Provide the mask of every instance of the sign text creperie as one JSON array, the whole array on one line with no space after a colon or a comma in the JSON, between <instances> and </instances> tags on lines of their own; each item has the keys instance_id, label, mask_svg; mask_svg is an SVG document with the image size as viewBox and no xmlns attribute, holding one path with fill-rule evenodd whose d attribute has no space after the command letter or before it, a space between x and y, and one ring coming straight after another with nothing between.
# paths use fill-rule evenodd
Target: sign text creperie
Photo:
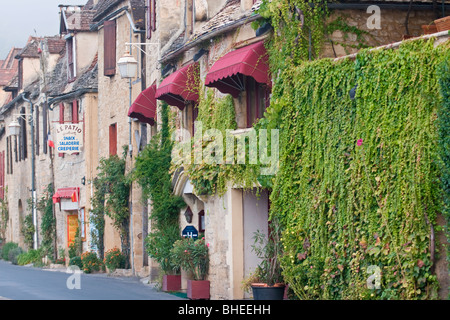
<instances>
[{"instance_id":1,"label":"sign text creperie","mask_svg":"<svg viewBox=\"0 0 450 320\"><path fill-rule=\"evenodd\" d=\"M57 141L56 148L58 153L65 153L70 154L77 153L81 152L81 148L83 145L83 129L82 124L60 124L56 126L56 135Z\"/></svg>"}]
</instances>

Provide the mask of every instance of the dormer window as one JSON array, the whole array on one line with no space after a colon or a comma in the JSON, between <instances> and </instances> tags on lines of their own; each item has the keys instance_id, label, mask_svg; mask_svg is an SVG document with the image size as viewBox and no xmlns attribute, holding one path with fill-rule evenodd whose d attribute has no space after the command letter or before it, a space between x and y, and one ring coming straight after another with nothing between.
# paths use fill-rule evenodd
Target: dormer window
<instances>
[{"instance_id":1,"label":"dormer window","mask_svg":"<svg viewBox=\"0 0 450 320\"><path fill-rule=\"evenodd\" d=\"M66 39L66 44L67 64L68 69L67 72L68 76L68 80L69 82L73 82L76 78L76 59L75 40L73 36L74 35L68 35L64 38Z\"/></svg>"}]
</instances>

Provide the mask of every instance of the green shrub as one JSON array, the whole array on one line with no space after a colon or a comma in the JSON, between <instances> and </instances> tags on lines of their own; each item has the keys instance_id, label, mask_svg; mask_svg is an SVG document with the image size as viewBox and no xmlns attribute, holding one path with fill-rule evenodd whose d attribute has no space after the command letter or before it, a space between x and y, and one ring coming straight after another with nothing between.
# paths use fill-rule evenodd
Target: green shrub
<instances>
[{"instance_id":1,"label":"green shrub","mask_svg":"<svg viewBox=\"0 0 450 320\"><path fill-rule=\"evenodd\" d=\"M23 250L19 247L15 247L17 248L12 248L8 253L8 260L12 262L12 264L17 265L18 263L18 258L23 252Z\"/></svg>"},{"instance_id":2,"label":"green shrub","mask_svg":"<svg viewBox=\"0 0 450 320\"><path fill-rule=\"evenodd\" d=\"M42 263L43 253L42 249L41 249L36 250L32 249L27 252L22 253L18 258L18 264L21 265L26 265L31 263L35 264L39 264Z\"/></svg>"},{"instance_id":3,"label":"green shrub","mask_svg":"<svg viewBox=\"0 0 450 320\"><path fill-rule=\"evenodd\" d=\"M80 270L83 269L83 264L82 260L80 256L74 256L76 257L72 257L69 262L69 266L73 266L72 265L76 266L80 268Z\"/></svg>"},{"instance_id":4,"label":"green shrub","mask_svg":"<svg viewBox=\"0 0 450 320\"><path fill-rule=\"evenodd\" d=\"M9 251L13 249L18 247L18 244L13 242L8 242L3 245L2 253L1 258L4 260L8 260Z\"/></svg>"},{"instance_id":5,"label":"green shrub","mask_svg":"<svg viewBox=\"0 0 450 320\"><path fill-rule=\"evenodd\" d=\"M82 268L85 273L90 273L93 271L99 271L102 267L102 263L100 259L98 258L96 253L92 252L86 252L81 255L82 267Z\"/></svg>"},{"instance_id":6,"label":"green shrub","mask_svg":"<svg viewBox=\"0 0 450 320\"><path fill-rule=\"evenodd\" d=\"M105 255L104 261L103 261L105 266L112 272L117 269L120 268L124 268L125 266L126 258L124 254L117 248L116 247L112 249L107 251Z\"/></svg>"}]
</instances>

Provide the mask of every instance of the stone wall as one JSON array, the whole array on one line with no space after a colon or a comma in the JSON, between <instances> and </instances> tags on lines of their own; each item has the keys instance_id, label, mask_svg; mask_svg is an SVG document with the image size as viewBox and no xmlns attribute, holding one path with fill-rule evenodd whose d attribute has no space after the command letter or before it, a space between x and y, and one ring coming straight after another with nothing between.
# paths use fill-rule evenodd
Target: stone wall
<instances>
[{"instance_id":1,"label":"stone wall","mask_svg":"<svg viewBox=\"0 0 450 320\"><path fill-rule=\"evenodd\" d=\"M407 10L382 10L380 12L380 29L371 29L373 25L369 19L374 13L368 13L364 10L337 10L333 11L327 21L327 23L335 21L340 17L347 27L355 27L360 30L361 40L356 33L349 31L344 28L334 31L325 41L321 57L327 57L331 58L348 55L359 51L361 48L360 44L370 47L375 47L403 40L406 35L406 30L405 25ZM423 34L421 25L427 25L433 22L435 18L433 11L420 11L412 10L409 15L408 29L410 36L419 36Z\"/></svg>"}]
</instances>

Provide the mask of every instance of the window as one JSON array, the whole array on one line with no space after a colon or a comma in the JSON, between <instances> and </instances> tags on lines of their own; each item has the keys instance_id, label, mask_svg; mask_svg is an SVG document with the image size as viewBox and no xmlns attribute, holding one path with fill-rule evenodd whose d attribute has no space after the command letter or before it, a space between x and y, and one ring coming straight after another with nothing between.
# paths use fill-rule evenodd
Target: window
<instances>
[{"instance_id":1,"label":"window","mask_svg":"<svg viewBox=\"0 0 450 320\"><path fill-rule=\"evenodd\" d=\"M69 83L74 81L76 77L75 62L75 42L73 37L71 37L67 39L66 44L67 55L68 63L68 79Z\"/></svg>"},{"instance_id":2,"label":"window","mask_svg":"<svg viewBox=\"0 0 450 320\"><path fill-rule=\"evenodd\" d=\"M104 76L114 76L116 72L116 20L106 21L104 23Z\"/></svg>"},{"instance_id":3,"label":"window","mask_svg":"<svg viewBox=\"0 0 450 320\"><path fill-rule=\"evenodd\" d=\"M109 128L109 152L110 156L115 155L117 155L117 124L111 124Z\"/></svg>"},{"instance_id":4,"label":"window","mask_svg":"<svg viewBox=\"0 0 450 320\"><path fill-rule=\"evenodd\" d=\"M64 124L64 114L65 108L63 103L60 103L59 114L59 120L60 118L59 122L60 124ZM64 157L64 153L59 153L58 156L60 157Z\"/></svg>"},{"instance_id":5,"label":"window","mask_svg":"<svg viewBox=\"0 0 450 320\"><path fill-rule=\"evenodd\" d=\"M39 155L40 153L40 132L39 128L40 124L39 119L40 114L39 107L36 107L35 112L35 141L36 151L35 149L36 155Z\"/></svg>"},{"instance_id":6,"label":"window","mask_svg":"<svg viewBox=\"0 0 450 320\"><path fill-rule=\"evenodd\" d=\"M43 126L42 124L43 143L43 153L46 154L47 154L48 146L48 140L47 115L47 105L48 104L44 103L42 114L43 122L42 120Z\"/></svg>"},{"instance_id":7,"label":"window","mask_svg":"<svg viewBox=\"0 0 450 320\"><path fill-rule=\"evenodd\" d=\"M260 119L264 116L264 113L270 101L269 94L270 96L270 92L266 84L261 84L257 82L251 77L246 77L246 83L247 105L247 128L251 127Z\"/></svg>"},{"instance_id":8,"label":"window","mask_svg":"<svg viewBox=\"0 0 450 320\"><path fill-rule=\"evenodd\" d=\"M205 214L204 210L202 210L198 213L199 223L199 231L200 233L204 233L205 231Z\"/></svg>"},{"instance_id":9,"label":"window","mask_svg":"<svg viewBox=\"0 0 450 320\"><path fill-rule=\"evenodd\" d=\"M27 122L26 120L21 117L20 117L19 121L21 129L20 131L19 138L19 161L27 159L27 125L26 127ZM21 114L26 114L26 112L25 108L21 108Z\"/></svg>"},{"instance_id":10,"label":"window","mask_svg":"<svg viewBox=\"0 0 450 320\"><path fill-rule=\"evenodd\" d=\"M156 31L156 0L147 0L147 39L150 39L152 35L152 31Z\"/></svg>"}]
</instances>

